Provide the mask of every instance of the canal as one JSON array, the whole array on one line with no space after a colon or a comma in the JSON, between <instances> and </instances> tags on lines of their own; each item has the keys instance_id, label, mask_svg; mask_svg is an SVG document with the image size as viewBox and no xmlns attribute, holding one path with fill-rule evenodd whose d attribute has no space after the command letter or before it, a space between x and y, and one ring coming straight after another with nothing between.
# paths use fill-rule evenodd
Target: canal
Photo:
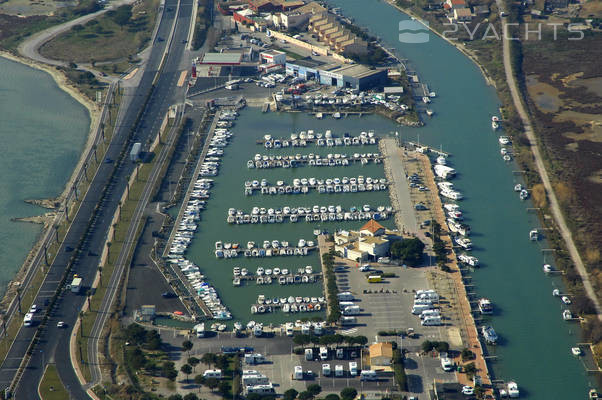
<instances>
[{"instance_id":1,"label":"canal","mask_svg":"<svg viewBox=\"0 0 602 400\"><path fill-rule=\"evenodd\" d=\"M517 166L502 160L496 134L491 131L490 117L498 113L499 101L493 88L487 85L477 66L453 47L434 34L429 34L429 42L416 44L401 44L398 39L399 22L410 18L383 1L347 0L328 0L329 5L341 8L344 15L353 18L358 25L368 27L373 35L379 36L387 47L393 47L401 57L408 59L411 66L438 96L430 107L437 113L424 127L418 129L400 128L403 139L424 143L451 153L451 166L460 173L453 183L466 197L460 204L472 229L472 238L475 248L473 254L481 260L482 267L472 274L477 293L493 300L498 311L490 321L500 336L501 344L488 351L499 358L491 366L496 379L517 380L521 390L521 398L538 399L586 399L588 386L594 384L593 378L587 377L580 361L571 354L571 347L580 340L579 326L564 322L561 316L562 307L558 298L552 296L553 288L563 288L560 279L547 277L542 271L544 242L530 242L528 236L529 230L539 226L537 218L527 212L530 202L521 202L512 187L520 181L513 173ZM554 263L549 256L545 261Z\"/></svg>"}]
</instances>

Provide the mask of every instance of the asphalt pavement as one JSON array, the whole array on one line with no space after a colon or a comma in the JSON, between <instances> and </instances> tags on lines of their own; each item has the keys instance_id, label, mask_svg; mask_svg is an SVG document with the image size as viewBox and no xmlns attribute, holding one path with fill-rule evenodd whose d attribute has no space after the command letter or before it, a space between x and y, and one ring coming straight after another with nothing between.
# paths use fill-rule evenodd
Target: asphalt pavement
<instances>
[{"instance_id":1,"label":"asphalt pavement","mask_svg":"<svg viewBox=\"0 0 602 400\"><path fill-rule=\"evenodd\" d=\"M72 271L82 277L85 287L80 294L64 292L51 313L47 326L41 328L40 339L16 390L15 397L25 399L38 399L37 384L41 379L44 364L56 363L61 378L73 398L87 398L77 379L69 358L69 335L85 299L86 288L90 286L96 272L100 253L104 244L113 213L126 186L127 176L131 174L135 165L127 160L117 167L112 163L103 163L94 178L61 248L49 271L35 302L39 305L52 296L73 253L65 250L76 248L81 238L86 236L83 249ZM178 19L178 28L174 33L173 43L162 74L144 114L143 123L136 131L133 140L128 143L128 136L150 89L166 45L163 41L154 45L139 85L126 92L126 101L122 106L125 111L121 113L121 119L106 156L109 160L117 160L122 149L131 142L139 141L143 143L154 134L175 95L183 96L183 88L178 94L173 91L184 52L184 45L191 15L192 1L182 1ZM8 386L22 360L38 326L21 328L5 361L0 368L0 386ZM168 36L176 16L174 11L164 13L158 29L158 35ZM101 192L111 177L114 168L117 168L104 199ZM89 230L90 217L98 203L100 208ZM61 329L56 327L57 321L66 321L68 329ZM166 0L166 6L175 9L176 0ZM45 310L41 310L35 318L39 321Z\"/></svg>"}]
</instances>

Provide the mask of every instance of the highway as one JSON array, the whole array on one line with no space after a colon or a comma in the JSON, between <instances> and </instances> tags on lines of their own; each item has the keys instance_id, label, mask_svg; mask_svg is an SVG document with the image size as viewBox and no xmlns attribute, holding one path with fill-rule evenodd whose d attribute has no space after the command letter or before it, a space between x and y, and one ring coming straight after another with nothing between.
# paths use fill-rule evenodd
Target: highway
<instances>
[{"instance_id":1,"label":"highway","mask_svg":"<svg viewBox=\"0 0 602 400\"><path fill-rule=\"evenodd\" d=\"M60 377L72 398L81 399L88 397L77 379L69 357L69 337L80 310L86 299L85 293L94 278L111 220L126 185L127 178L136 166L126 157L122 162L118 162L120 153L128 141L128 137L145 102L168 41L164 40L154 44L145 69L138 86L127 90L121 112L118 127L107 152L106 158L115 161L103 163L92 181L79 210L57 256L52 265L35 301L42 310L38 312L36 318L39 323L44 312L44 300L52 297L74 252L68 250L79 247L80 239L84 238L81 250L72 270L83 278L85 288L79 295L66 291L61 295L50 315L46 326L21 327L5 361L0 368L0 388L7 387L14 376L38 327L41 331L40 339L34 350L29 364L17 386L14 395L17 399L38 399L37 387L46 363L56 363ZM156 35L167 39L177 17L177 24L163 71L156 83L153 94L144 110L142 118L129 143L138 141L144 144L155 135L169 106L178 99L183 100L184 89L176 87L180 69L185 48L183 40L187 39L193 0L182 0L176 17L177 0L166 0L165 10ZM58 321L66 321L68 329L60 329L55 326ZM99 207L94 220L90 220L97 205ZM103 190L108 183L108 189L103 195Z\"/></svg>"}]
</instances>

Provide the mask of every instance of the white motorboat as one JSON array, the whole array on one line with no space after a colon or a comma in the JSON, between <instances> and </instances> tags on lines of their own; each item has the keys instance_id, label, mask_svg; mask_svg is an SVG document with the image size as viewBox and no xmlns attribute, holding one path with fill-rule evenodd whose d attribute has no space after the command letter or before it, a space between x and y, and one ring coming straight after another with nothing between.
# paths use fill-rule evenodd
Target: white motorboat
<instances>
[{"instance_id":1,"label":"white motorboat","mask_svg":"<svg viewBox=\"0 0 602 400\"><path fill-rule=\"evenodd\" d=\"M573 317L571 311L567 309L565 309L564 311L563 309L562 316L563 320L567 321L572 319Z\"/></svg>"},{"instance_id":2,"label":"white motorboat","mask_svg":"<svg viewBox=\"0 0 602 400\"><path fill-rule=\"evenodd\" d=\"M250 240L247 244L247 249L251 250L252 249L255 247L255 242L251 241Z\"/></svg>"},{"instance_id":3,"label":"white motorboat","mask_svg":"<svg viewBox=\"0 0 602 400\"><path fill-rule=\"evenodd\" d=\"M549 264L544 264L543 266L543 270L545 273L549 273L554 272L554 268Z\"/></svg>"},{"instance_id":4,"label":"white motorboat","mask_svg":"<svg viewBox=\"0 0 602 400\"><path fill-rule=\"evenodd\" d=\"M583 353L580 347L572 347L571 350L572 354L576 356L581 356Z\"/></svg>"},{"instance_id":5,"label":"white motorboat","mask_svg":"<svg viewBox=\"0 0 602 400\"><path fill-rule=\"evenodd\" d=\"M217 241L216 243L215 241L215 249L217 250L221 250L223 247L223 243L221 241Z\"/></svg>"},{"instance_id":6,"label":"white motorboat","mask_svg":"<svg viewBox=\"0 0 602 400\"><path fill-rule=\"evenodd\" d=\"M500 126L498 121L492 121L491 123L492 129L497 130Z\"/></svg>"},{"instance_id":7,"label":"white motorboat","mask_svg":"<svg viewBox=\"0 0 602 400\"><path fill-rule=\"evenodd\" d=\"M552 293L552 295L556 297L560 296L560 290L558 289L554 289Z\"/></svg>"},{"instance_id":8,"label":"white motorboat","mask_svg":"<svg viewBox=\"0 0 602 400\"><path fill-rule=\"evenodd\" d=\"M564 304L569 305L572 303L569 297L567 296L563 296L562 295L561 300Z\"/></svg>"},{"instance_id":9,"label":"white motorboat","mask_svg":"<svg viewBox=\"0 0 602 400\"><path fill-rule=\"evenodd\" d=\"M507 391L508 397L513 398L517 398L520 396L520 392L517 383L513 381L511 381L507 383Z\"/></svg>"},{"instance_id":10,"label":"white motorboat","mask_svg":"<svg viewBox=\"0 0 602 400\"><path fill-rule=\"evenodd\" d=\"M527 190L523 189L521 190L520 191L519 196L521 200L526 200L529 196L529 192Z\"/></svg>"},{"instance_id":11,"label":"white motorboat","mask_svg":"<svg viewBox=\"0 0 602 400\"><path fill-rule=\"evenodd\" d=\"M507 136L500 136L498 139L499 143L502 145L507 145L511 144L510 138Z\"/></svg>"},{"instance_id":12,"label":"white motorboat","mask_svg":"<svg viewBox=\"0 0 602 400\"><path fill-rule=\"evenodd\" d=\"M539 239L539 233L537 229L534 229L529 232L529 239L532 241L538 241Z\"/></svg>"},{"instance_id":13,"label":"white motorboat","mask_svg":"<svg viewBox=\"0 0 602 400\"><path fill-rule=\"evenodd\" d=\"M514 186L514 191L519 192L521 192L523 189L522 184L519 183Z\"/></svg>"},{"instance_id":14,"label":"white motorboat","mask_svg":"<svg viewBox=\"0 0 602 400\"><path fill-rule=\"evenodd\" d=\"M481 298L478 303L479 310L481 314L485 315L489 315L493 313L493 306L490 300L486 298Z\"/></svg>"},{"instance_id":15,"label":"white motorboat","mask_svg":"<svg viewBox=\"0 0 602 400\"><path fill-rule=\"evenodd\" d=\"M262 276L263 275L265 271L263 267L259 267L257 270L257 272L256 272L258 276Z\"/></svg>"}]
</instances>

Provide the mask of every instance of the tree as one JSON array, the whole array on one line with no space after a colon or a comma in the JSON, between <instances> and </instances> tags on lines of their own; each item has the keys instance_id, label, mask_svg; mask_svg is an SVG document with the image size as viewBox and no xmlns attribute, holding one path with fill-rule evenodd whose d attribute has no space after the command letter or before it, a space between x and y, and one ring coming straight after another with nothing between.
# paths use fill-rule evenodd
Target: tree
<instances>
[{"instance_id":1,"label":"tree","mask_svg":"<svg viewBox=\"0 0 602 400\"><path fill-rule=\"evenodd\" d=\"M402 260L402 261L411 265L417 265L421 262L424 248L424 243L417 238L413 238L411 239L406 239L402 241L396 241L391 244L390 251L393 258Z\"/></svg>"},{"instance_id":2,"label":"tree","mask_svg":"<svg viewBox=\"0 0 602 400\"><path fill-rule=\"evenodd\" d=\"M111 17L115 23L121 27L121 29L129 22L132 16L132 7L129 5L122 5L115 10L112 14Z\"/></svg>"},{"instance_id":3,"label":"tree","mask_svg":"<svg viewBox=\"0 0 602 400\"><path fill-rule=\"evenodd\" d=\"M201 358L201 362L207 365L211 368L211 366L215 364L217 360L217 356L213 353L205 353Z\"/></svg>"},{"instance_id":4,"label":"tree","mask_svg":"<svg viewBox=\"0 0 602 400\"><path fill-rule=\"evenodd\" d=\"M205 385L210 388L211 391L218 387L218 380L215 378L209 378L205 380Z\"/></svg>"},{"instance_id":5,"label":"tree","mask_svg":"<svg viewBox=\"0 0 602 400\"><path fill-rule=\"evenodd\" d=\"M283 400L294 400L297 396L300 393L293 388L291 388L284 392L283 396Z\"/></svg>"},{"instance_id":6,"label":"tree","mask_svg":"<svg viewBox=\"0 0 602 400\"><path fill-rule=\"evenodd\" d=\"M192 367L188 364L185 364L181 366L180 371L184 373L186 376L186 381L188 381L188 377L189 375L192 371Z\"/></svg>"},{"instance_id":7,"label":"tree","mask_svg":"<svg viewBox=\"0 0 602 400\"><path fill-rule=\"evenodd\" d=\"M185 340L182 344L182 348L183 350L188 352L188 356L190 352L190 351L193 347L193 343L191 341L187 340Z\"/></svg>"},{"instance_id":8,"label":"tree","mask_svg":"<svg viewBox=\"0 0 602 400\"><path fill-rule=\"evenodd\" d=\"M194 383L198 385L199 385L199 391L201 385L205 384L205 377L201 374L194 376Z\"/></svg>"},{"instance_id":9,"label":"tree","mask_svg":"<svg viewBox=\"0 0 602 400\"><path fill-rule=\"evenodd\" d=\"M330 394L328 394L325 398L325 400L340 400L340 399L339 395L332 393Z\"/></svg>"},{"instance_id":10,"label":"tree","mask_svg":"<svg viewBox=\"0 0 602 400\"><path fill-rule=\"evenodd\" d=\"M298 398L300 400L309 400L313 398L313 396L310 392L306 391L302 391L304 392L299 393Z\"/></svg>"},{"instance_id":11,"label":"tree","mask_svg":"<svg viewBox=\"0 0 602 400\"><path fill-rule=\"evenodd\" d=\"M307 391L311 393L313 396L317 396L321 391L322 389L320 385L316 384L312 384L307 387Z\"/></svg>"},{"instance_id":12,"label":"tree","mask_svg":"<svg viewBox=\"0 0 602 400\"><path fill-rule=\"evenodd\" d=\"M196 394L192 393L188 393L188 394L184 396L183 400L198 400L198 398Z\"/></svg>"},{"instance_id":13,"label":"tree","mask_svg":"<svg viewBox=\"0 0 602 400\"><path fill-rule=\"evenodd\" d=\"M78 25L75 25L71 28L73 31L78 32L83 30L86 28L82 25L80 24L76 24Z\"/></svg>"},{"instance_id":14,"label":"tree","mask_svg":"<svg viewBox=\"0 0 602 400\"><path fill-rule=\"evenodd\" d=\"M177 378L178 372L175 368L174 363L170 361L165 361L162 366L162 375L172 381L173 381Z\"/></svg>"},{"instance_id":15,"label":"tree","mask_svg":"<svg viewBox=\"0 0 602 400\"><path fill-rule=\"evenodd\" d=\"M187 361L187 363L193 367L194 370L196 367L200 362L200 360L198 358L194 357L189 357Z\"/></svg>"},{"instance_id":16,"label":"tree","mask_svg":"<svg viewBox=\"0 0 602 400\"><path fill-rule=\"evenodd\" d=\"M294 344L299 345L305 345L309 343L311 339L309 335L305 334L298 334L293 337L293 340Z\"/></svg>"},{"instance_id":17,"label":"tree","mask_svg":"<svg viewBox=\"0 0 602 400\"><path fill-rule=\"evenodd\" d=\"M340 393L342 399L345 400L350 400L354 399L357 395L357 391L356 389L351 387L347 387L347 388L342 389Z\"/></svg>"},{"instance_id":18,"label":"tree","mask_svg":"<svg viewBox=\"0 0 602 400\"><path fill-rule=\"evenodd\" d=\"M182 396L179 394L175 394L170 396L169 395L168 400L183 400Z\"/></svg>"},{"instance_id":19,"label":"tree","mask_svg":"<svg viewBox=\"0 0 602 400\"><path fill-rule=\"evenodd\" d=\"M218 382L218 390L222 395L226 395L230 389L230 385L228 381L224 380Z\"/></svg>"}]
</instances>

